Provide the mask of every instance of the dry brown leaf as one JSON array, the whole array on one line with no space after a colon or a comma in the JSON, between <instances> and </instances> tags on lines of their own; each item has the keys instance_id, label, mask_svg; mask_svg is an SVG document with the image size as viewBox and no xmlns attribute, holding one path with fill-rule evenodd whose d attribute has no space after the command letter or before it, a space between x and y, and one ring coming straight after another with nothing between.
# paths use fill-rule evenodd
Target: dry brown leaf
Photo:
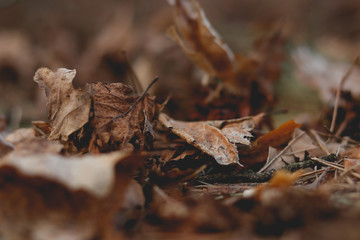
<instances>
[{"instance_id":1,"label":"dry brown leaf","mask_svg":"<svg viewBox=\"0 0 360 240\"><path fill-rule=\"evenodd\" d=\"M75 70L59 69L55 72L45 68L41 68L36 73L34 79L39 85L39 87L44 88L47 96L47 105L49 113L50 127L49 139L59 139L63 142L67 142L70 135L76 132L71 138L67 145L66 149L72 151L74 147L84 148L84 144L89 151L96 152L103 152L115 150L125 150L142 149L151 145L151 141L154 134L152 128L151 122L154 117L156 108L155 107L154 98L146 94L140 97L131 96L132 90L130 86L120 83L103 83L89 84L83 89L74 89L72 81L75 76ZM47 135L49 126L45 123L41 122L34 122L34 126L38 134L43 135ZM85 130L84 126L89 123Z\"/></svg>"},{"instance_id":2,"label":"dry brown leaf","mask_svg":"<svg viewBox=\"0 0 360 240\"><path fill-rule=\"evenodd\" d=\"M129 199L141 205L144 199L141 192L136 184L132 184L130 175L142 158L136 155L129 155L123 152L116 152L99 156L92 156L65 158L58 155L48 154L34 155L26 157L17 155L13 152L5 157L0 165L0 180L2 187L0 191L0 234L6 239L80 239L92 239L96 236L100 238L113 230L115 220L119 211L131 208L135 206L128 203Z\"/></svg>"},{"instance_id":3,"label":"dry brown leaf","mask_svg":"<svg viewBox=\"0 0 360 240\"><path fill-rule=\"evenodd\" d=\"M198 3L194 1L184 0L177 0L168 2L174 6L174 17L176 29L173 27L169 28L168 33L182 48L188 57L211 77L217 77L221 79L227 79L234 76L238 66L237 65L234 53L231 50L222 40L218 33L213 28Z\"/></svg>"},{"instance_id":4,"label":"dry brown leaf","mask_svg":"<svg viewBox=\"0 0 360 240\"><path fill-rule=\"evenodd\" d=\"M240 54L234 54L228 46L223 41L217 32L215 31L206 17L198 2L194 0L167 0L173 6L175 26L170 27L167 32L172 39L179 44L187 56L199 67L207 74L207 77L219 79L228 92L248 97L252 96L259 99L264 97L268 103L273 100L273 82L279 79L281 71L281 64L284 59L284 53L283 49L284 43L284 38L278 31L269 38L263 38L257 41L253 53L247 57ZM207 97L206 102L210 102L213 98L218 96L219 91L215 91ZM251 89L251 82L257 82L257 89ZM218 90L223 86L220 84Z\"/></svg>"},{"instance_id":5,"label":"dry brown leaf","mask_svg":"<svg viewBox=\"0 0 360 240\"><path fill-rule=\"evenodd\" d=\"M172 119L162 112L159 116L159 121L174 133L185 140L188 143L198 148L205 153L213 157L220 165L239 164L238 152L235 143L239 143L248 145L251 143L247 138L252 136L250 132L254 127L256 123L255 118L247 117L247 118L218 121L209 121L189 122L177 121Z\"/></svg>"},{"instance_id":6,"label":"dry brown leaf","mask_svg":"<svg viewBox=\"0 0 360 240\"><path fill-rule=\"evenodd\" d=\"M106 83L98 83L91 85L91 89L94 106L94 116L91 125L96 129L93 135L91 143L91 151L103 150L122 149L130 150L137 149L143 149L147 143L146 134L152 134L152 127L150 123L154 117L155 113L155 108L154 97L146 95L134 108L133 106L138 98L131 96L132 88L126 85L119 83L114 83L110 84ZM123 116L131 107L133 109Z\"/></svg>"},{"instance_id":7,"label":"dry brown leaf","mask_svg":"<svg viewBox=\"0 0 360 240\"><path fill-rule=\"evenodd\" d=\"M70 70L63 68L61 68L54 72L46 68L40 68L35 74L34 81L37 82L40 88L44 88L47 98L48 117L51 125L51 131L49 137L51 139L60 139L64 141L68 140L69 135L82 128L89 120L91 100L88 92L86 89L82 90L74 89L72 82L75 76L76 72L75 70Z\"/></svg>"}]
</instances>

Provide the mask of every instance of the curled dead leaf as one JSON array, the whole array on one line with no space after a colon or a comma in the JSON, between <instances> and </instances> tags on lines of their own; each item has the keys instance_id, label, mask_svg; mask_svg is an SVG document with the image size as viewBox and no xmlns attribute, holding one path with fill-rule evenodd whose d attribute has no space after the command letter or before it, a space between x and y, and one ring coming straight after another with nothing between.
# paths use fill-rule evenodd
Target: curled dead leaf
<instances>
[{"instance_id":1,"label":"curled dead leaf","mask_svg":"<svg viewBox=\"0 0 360 240\"><path fill-rule=\"evenodd\" d=\"M185 140L188 143L198 148L205 153L213 157L220 165L239 164L239 160L238 151L235 143L238 143L247 145L251 144L248 138L252 136L250 132L254 127L256 123L256 117L249 117L236 119L217 121L207 121L189 122L179 121L172 119L162 112L159 116L159 121L174 133Z\"/></svg>"},{"instance_id":2,"label":"curled dead leaf","mask_svg":"<svg viewBox=\"0 0 360 240\"><path fill-rule=\"evenodd\" d=\"M154 97L144 94L138 97L131 95L133 91L130 86L120 83L103 83L89 84L83 89L74 89L72 82L75 76L75 70L70 70L62 68L54 72L46 68L41 68L36 73L33 80L37 82L40 88L44 88L46 93L50 124L48 125L42 122L34 122L34 126L38 134L43 135L48 135L49 139L55 140L59 139L63 142L67 142L67 149L72 150L74 146L83 149L85 145L86 150L93 152L103 152L117 150L126 150L141 149L151 145L153 133L151 123L155 115L156 109Z\"/></svg>"},{"instance_id":3,"label":"curled dead leaf","mask_svg":"<svg viewBox=\"0 0 360 240\"><path fill-rule=\"evenodd\" d=\"M59 139L66 141L70 135L84 126L89 120L91 100L87 90L79 90L74 88L72 82L75 76L76 72L75 70L70 70L63 68L61 68L54 72L46 68L40 68L35 74L34 81L37 82L40 88L44 88L47 98L48 117L51 125L51 131L49 137L51 139Z\"/></svg>"}]
</instances>

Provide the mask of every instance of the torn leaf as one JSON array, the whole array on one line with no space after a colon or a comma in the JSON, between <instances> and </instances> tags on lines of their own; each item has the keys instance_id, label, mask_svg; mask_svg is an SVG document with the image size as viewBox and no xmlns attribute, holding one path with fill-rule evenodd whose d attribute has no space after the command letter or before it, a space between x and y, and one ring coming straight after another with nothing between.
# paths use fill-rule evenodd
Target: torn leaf
<instances>
[{"instance_id":1,"label":"torn leaf","mask_svg":"<svg viewBox=\"0 0 360 240\"><path fill-rule=\"evenodd\" d=\"M213 157L219 164L224 165L234 164L235 163L240 164L239 161L238 152L235 143L239 143L247 145L250 144L248 137L252 136L249 132L255 125L255 123L250 123L255 119L249 118L227 120L231 123L227 125L227 121L209 121L189 122L177 121L172 119L162 112L159 116L159 121L174 133L185 140L188 143L198 148L205 153ZM221 125L225 125L225 127L220 130Z\"/></svg>"}]
</instances>

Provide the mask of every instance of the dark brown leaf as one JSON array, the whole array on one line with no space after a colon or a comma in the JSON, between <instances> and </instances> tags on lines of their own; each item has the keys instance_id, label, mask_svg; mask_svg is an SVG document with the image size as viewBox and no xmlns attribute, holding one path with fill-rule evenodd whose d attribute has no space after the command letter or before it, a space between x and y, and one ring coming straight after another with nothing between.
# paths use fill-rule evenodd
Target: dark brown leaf
<instances>
[{"instance_id":1,"label":"dark brown leaf","mask_svg":"<svg viewBox=\"0 0 360 240\"><path fill-rule=\"evenodd\" d=\"M146 95L144 97L140 102L133 106L138 97L131 96L132 88L121 83L114 83L110 84L104 83L98 83L91 85L91 89L94 106L94 117L90 124L95 128L90 145L91 146L90 151L100 151L116 149L124 149L128 150L139 149L143 149L146 143L145 134L147 132L151 134L151 125L149 122L154 118L155 108L154 97ZM133 108L130 112L126 113L132 106Z\"/></svg>"}]
</instances>

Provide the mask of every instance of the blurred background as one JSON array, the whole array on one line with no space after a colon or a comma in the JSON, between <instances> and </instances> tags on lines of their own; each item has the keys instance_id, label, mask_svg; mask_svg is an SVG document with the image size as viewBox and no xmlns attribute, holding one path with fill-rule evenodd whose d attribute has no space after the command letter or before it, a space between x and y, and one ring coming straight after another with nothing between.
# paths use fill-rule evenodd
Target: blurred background
<instances>
[{"instance_id":1,"label":"blurred background","mask_svg":"<svg viewBox=\"0 0 360 240\"><path fill-rule=\"evenodd\" d=\"M32 120L46 120L45 98L32 79L35 72L39 67L47 67L53 70L62 67L78 70L74 83L78 88L89 82L126 82L128 68L123 50L144 88L158 75L160 80L152 91L161 102L172 92L171 112L180 116L186 114L187 104L192 97L193 91L200 83L203 73L187 58L178 45L165 35L166 29L173 24L172 7L164 0L76 0L0 0L0 115L8 121L8 126L13 129L30 124ZM279 30L286 38L285 52L286 58L283 64L281 77L276 84L274 95L277 99L279 109L286 108L295 116L317 114L323 106L333 101L332 94L345 71L359 53L360 39L360 2L356 0L292 0L230 0L226 1L210 0L199 1L211 23L233 51L245 55L251 55L255 40ZM354 95L360 93L360 74L356 70L344 88L352 89Z\"/></svg>"}]
</instances>

